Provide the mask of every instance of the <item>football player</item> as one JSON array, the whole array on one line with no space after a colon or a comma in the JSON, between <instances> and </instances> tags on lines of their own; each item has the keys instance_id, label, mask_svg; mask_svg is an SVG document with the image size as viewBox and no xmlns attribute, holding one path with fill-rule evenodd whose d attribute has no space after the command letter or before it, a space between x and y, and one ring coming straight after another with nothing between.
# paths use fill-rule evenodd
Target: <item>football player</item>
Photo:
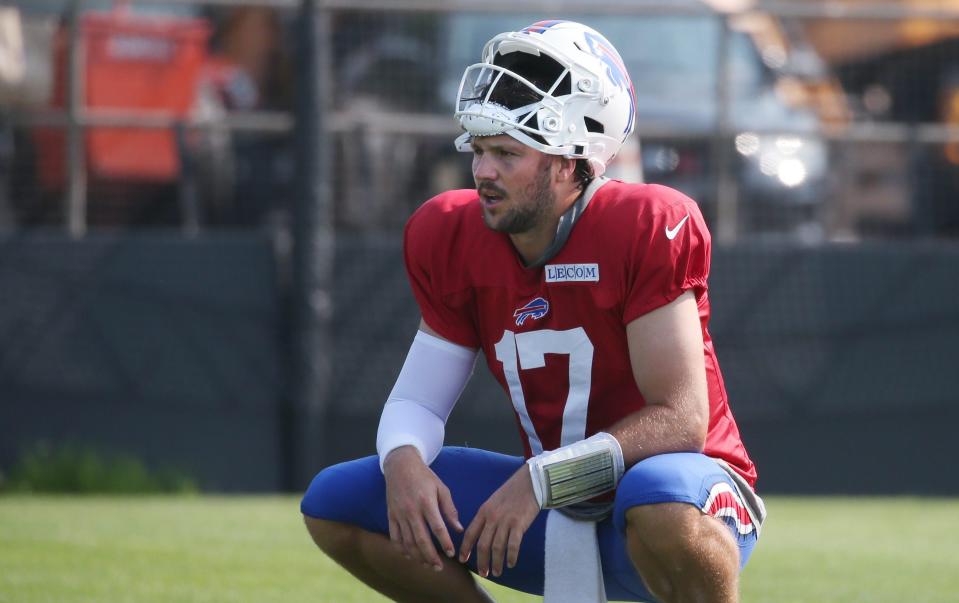
<instances>
[{"instance_id":1,"label":"football player","mask_svg":"<svg viewBox=\"0 0 959 603\"><path fill-rule=\"evenodd\" d=\"M408 221L404 241L405 263L423 319L382 413L377 438L378 455L326 468L314 479L301 503L307 526L317 546L362 581L397 601L489 601L471 572L520 591L544 595L545 601L737 601L739 576L757 540L765 509L753 490L756 474L731 412L708 328L710 236L696 202L670 188L603 179L604 170L635 127L636 107L631 81L617 51L598 31L570 21L543 21L494 37L462 78L454 115L464 130L455 145L471 155L476 189L445 192L423 204ZM470 376L480 348L490 370L512 402L526 458L443 445L445 422Z\"/></svg>"}]
</instances>

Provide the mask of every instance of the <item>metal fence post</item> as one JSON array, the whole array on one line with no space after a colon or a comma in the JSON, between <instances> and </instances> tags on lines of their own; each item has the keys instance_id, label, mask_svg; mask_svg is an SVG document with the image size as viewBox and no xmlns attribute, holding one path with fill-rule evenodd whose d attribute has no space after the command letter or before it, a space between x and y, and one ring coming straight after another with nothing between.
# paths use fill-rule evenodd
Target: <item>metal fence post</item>
<instances>
[{"instance_id":1,"label":"metal fence post","mask_svg":"<svg viewBox=\"0 0 959 603\"><path fill-rule=\"evenodd\" d=\"M86 204L87 184L86 171L85 128L82 122L85 102L85 88L84 84L86 57L86 49L82 35L82 22L81 0L72 0L68 13L69 31L68 67L67 80L67 128L66 137L67 141L66 166L67 182L64 209L67 231L74 238L83 237L86 231Z\"/></svg>"},{"instance_id":2,"label":"metal fence post","mask_svg":"<svg viewBox=\"0 0 959 603\"><path fill-rule=\"evenodd\" d=\"M332 364L331 322L333 310L332 284L333 280L334 232L332 221L330 140L327 127L330 72L330 15L319 0L303 0L299 25L297 124L299 192L294 211L294 228L291 353L293 380L287 428L288 488L298 490L305 486L325 460L325 419Z\"/></svg>"},{"instance_id":3,"label":"metal fence post","mask_svg":"<svg viewBox=\"0 0 959 603\"><path fill-rule=\"evenodd\" d=\"M719 242L728 244L736 241L738 234L738 197L737 184L732 173L731 141L727 138L731 132L730 81L731 73L729 57L730 50L729 27L726 15L720 13L717 17L720 26L717 53L718 57L716 91L717 98L716 133L713 140L713 154L716 166L715 182L716 186L716 235Z\"/></svg>"}]
</instances>

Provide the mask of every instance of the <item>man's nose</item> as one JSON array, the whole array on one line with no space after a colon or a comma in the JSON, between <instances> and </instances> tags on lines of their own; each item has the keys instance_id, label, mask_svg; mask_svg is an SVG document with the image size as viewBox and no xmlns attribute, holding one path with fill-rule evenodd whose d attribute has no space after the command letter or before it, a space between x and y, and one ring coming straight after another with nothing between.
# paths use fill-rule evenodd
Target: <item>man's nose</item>
<instances>
[{"instance_id":1,"label":"man's nose","mask_svg":"<svg viewBox=\"0 0 959 603\"><path fill-rule=\"evenodd\" d=\"M493 161L486 155L474 156L473 165L473 174L475 182L486 181L495 181L498 175L493 164Z\"/></svg>"}]
</instances>

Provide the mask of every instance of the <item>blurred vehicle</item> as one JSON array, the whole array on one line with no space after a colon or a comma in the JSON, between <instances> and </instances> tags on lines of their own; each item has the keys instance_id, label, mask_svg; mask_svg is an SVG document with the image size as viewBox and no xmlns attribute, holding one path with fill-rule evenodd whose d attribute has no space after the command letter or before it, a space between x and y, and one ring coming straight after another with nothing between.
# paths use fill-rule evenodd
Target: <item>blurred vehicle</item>
<instances>
[{"instance_id":1,"label":"blurred vehicle","mask_svg":"<svg viewBox=\"0 0 959 603\"><path fill-rule=\"evenodd\" d=\"M330 91L334 112L332 125L336 135L334 142L334 177L335 218L339 227L360 230L375 228L400 228L416 206L435 193L431 173L439 158L452 152L453 122L449 103L438 103L435 93L439 60L435 41L440 22L437 14L343 12L334 15L332 47L335 59L332 63L335 84Z\"/></svg>"},{"instance_id":2,"label":"blurred vehicle","mask_svg":"<svg viewBox=\"0 0 959 603\"><path fill-rule=\"evenodd\" d=\"M587 12L555 16L581 21L602 32L622 54L637 91L637 132L610 167L609 176L627 180L644 180L673 186L697 200L711 224L717 218L718 163L722 158L736 190L738 232L820 237L825 191L830 184L830 151L822 129L849 118L836 80L798 30L766 14L756 12L728 15L712 11L699 0L685 0L671 4L650 1L662 10L598 16ZM458 130L449 115L464 68L478 60L484 43L497 33L519 29L543 17L539 14L461 12L365 14L342 12L334 22L334 129L337 143L335 188L338 224L354 229L401 226L413 207L442 189L472 186L468 159L453 150L451 141ZM717 143L720 131L727 133L722 147ZM718 102L723 93L729 102Z\"/></svg>"},{"instance_id":3,"label":"blurred vehicle","mask_svg":"<svg viewBox=\"0 0 959 603\"><path fill-rule=\"evenodd\" d=\"M848 200L845 218L850 229L866 235L910 235L959 236L959 144L953 140L922 142L914 130L912 141L874 144L860 150L858 161L862 170L878 167L862 174L859 179L872 188ZM938 126L959 128L959 37L943 37L926 44L901 44L874 55L842 64L837 69L859 120L880 124L903 124L914 127L924 126L931 131ZM895 192L887 203L878 203L874 190L881 183L884 189ZM884 169L889 164L896 164L895 170Z\"/></svg>"}]
</instances>

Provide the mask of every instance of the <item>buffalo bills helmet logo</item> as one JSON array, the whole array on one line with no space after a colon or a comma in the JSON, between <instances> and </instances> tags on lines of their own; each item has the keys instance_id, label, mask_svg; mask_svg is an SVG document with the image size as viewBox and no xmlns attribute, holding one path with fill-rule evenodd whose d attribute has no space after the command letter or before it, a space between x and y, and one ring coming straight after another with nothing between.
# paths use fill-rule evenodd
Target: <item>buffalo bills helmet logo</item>
<instances>
[{"instance_id":1,"label":"buffalo bills helmet logo","mask_svg":"<svg viewBox=\"0 0 959 603\"><path fill-rule=\"evenodd\" d=\"M629 93L630 100L627 125L623 133L627 134L632 131L635 116L636 104L636 94L625 64L619 54L605 38L588 31L584 34L590 53L599 58L606 67L606 74L610 81L621 90Z\"/></svg>"},{"instance_id":2,"label":"buffalo bills helmet logo","mask_svg":"<svg viewBox=\"0 0 959 603\"><path fill-rule=\"evenodd\" d=\"M546 315L549 310L549 303L543 297L537 297L526 304L522 307L514 311L515 322L517 326L522 326L528 318L539 319Z\"/></svg>"}]
</instances>

